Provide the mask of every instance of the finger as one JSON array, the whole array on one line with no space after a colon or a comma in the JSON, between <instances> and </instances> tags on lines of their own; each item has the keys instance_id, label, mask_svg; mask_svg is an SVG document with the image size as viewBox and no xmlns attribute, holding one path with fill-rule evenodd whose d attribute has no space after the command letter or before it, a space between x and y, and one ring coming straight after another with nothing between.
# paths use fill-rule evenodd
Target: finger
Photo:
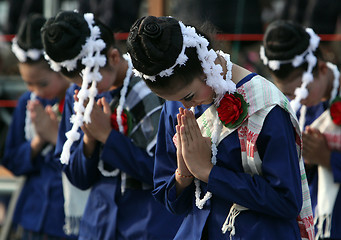
<instances>
[{"instance_id":1,"label":"finger","mask_svg":"<svg viewBox=\"0 0 341 240\"><path fill-rule=\"evenodd\" d=\"M98 99L96 103L97 103L97 106L102 107L102 104L101 99L102 98Z\"/></svg>"},{"instance_id":2,"label":"finger","mask_svg":"<svg viewBox=\"0 0 341 240\"><path fill-rule=\"evenodd\" d=\"M177 115L178 124L181 126L183 123L181 120L181 116L184 115L184 110L181 106L179 109L179 113Z\"/></svg>"},{"instance_id":3,"label":"finger","mask_svg":"<svg viewBox=\"0 0 341 240\"><path fill-rule=\"evenodd\" d=\"M184 124L183 126L180 126L180 131L181 145L182 149L186 149L186 148L188 145L188 137L186 133L185 134L186 129L185 131L186 128Z\"/></svg>"},{"instance_id":4,"label":"finger","mask_svg":"<svg viewBox=\"0 0 341 240\"><path fill-rule=\"evenodd\" d=\"M181 118L182 115L180 113L178 114L177 115L177 121L179 126L183 125Z\"/></svg>"},{"instance_id":5,"label":"finger","mask_svg":"<svg viewBox=\"0 0 341 240\"><path fill-rule=\"evenodd\" d=\"M45 107L45 111L49 116L51 120L57 120L57 116L55 112L53 111L51 106L49 105Z\"/></svg>"},{"instance_id":6,"label":"finger","mask_svg":"<svg viewBox=\"0 0 341 240\"><path fill-rule=\"evenodd\" d=\"M186 116L184 116L186 115L182 116L182 120L183 124L182 126L186 127L184 129L184 133L186 136L187 143L189 144L190 141L193 141L193 137L191 133L190 125Z\"/></svg>"},{"instance_id":7,"label":"finger","mask_svg":"<svg viewBox=\"0 0 341 240\"><path fill-rule=\"evenodd\" d=\"M184 114L184 108L180 107L179 109L179 113L182 114Z\"/></svg>"},{"instance_id":8,"label":"finger","mask_svg":"<svg viewBox=\"0 0 341 240\"><path fill-rule=\"evenodd\" d=\"M103 96L101 99L101 100L103 108L103 110L105 114L110 114L111 116L111 109L109 104Z\"/></svg>"},{"instance_id":9,"label":"finger","mask_svg":"<svg viewBox=\"0 0 341 240\"><path fill-rule=\"evenodd\" d=\"M82 127L81 125L81 131L82 129L83 133L89 137L93 137L92 136L89 131L87 127L86 128L85 123Z\"/></svg>"},{"instance_id":10,"label":"finger","mask_svg":"<svg viewBox=\"0 0 341 240\"><path fill-rule=\"evenodd\" d=\"M202 133L198 133L198 129L200 131L197 124L196 120L192 112L186 109L185 111L186 121L187 126L188 124L188 129L190 136L192 140L201 136L201 134Z\"/></svg>"},{"instance_id":11,"label":"finger","mask_svg":"<svg viewBox=\"0 0 341 240\"><path fill-rule=\"evenodd\" d=\"M79 90L77 89L75 90L74 91L74 96L73 94L74 101L78 101L78 96Z\"/></svg>"},{"instance_id":12,"label":"finger","mask_svg":"<svg viewBox=\"0 0 341 240\"><path fill-rule=\"evenodd\" d=\"M309 125L305 127L305 131L303 132L308 133L309 133L311 128Z\"/></svg>"},{"instance_id":13,"label":"finger","mask_svg":"<svg viewBox=\"0 0 341 240\"><path fill-rule=\"evenodd\" d=\"M190 119L191 129L192 133L194 137L198 138L202 137L202 132L201 134L200 128L196 120L194 113L192 111L188 111L188 118Z\"/></svg>"},{"instance_id":14,"label":"finger","mask_svg":"<svg viewBox=\"0 0 341 240\"><path fill-rule=\"evenodd\" d=\"M178 124L176 127L176 134L177 134L176 138L177 142L177 146L178 150L180 150L181 153L181 145L182 143L180 133L180 127Z\"/></svg>"}]
</instances>

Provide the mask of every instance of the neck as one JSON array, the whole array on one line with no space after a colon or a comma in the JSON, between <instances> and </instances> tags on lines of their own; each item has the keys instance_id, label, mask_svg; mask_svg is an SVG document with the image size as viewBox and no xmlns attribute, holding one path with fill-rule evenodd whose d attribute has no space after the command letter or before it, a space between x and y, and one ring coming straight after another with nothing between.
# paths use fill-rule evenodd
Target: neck
<instances>
[{"instance_id":1,"label":"neck","mask_svg":"<svg viewBox=\"0 0 341 240\"><path fill-rule=\"evenodd\" d=\"M236 64L233 64L232 69L232 81L236 84L242 79L246 76L251 73L250 71L244 68L243 68ZM227 72L226 63L225 59L219 55L218 56L218 60L223 69L223 75L226 76Z\"/></svg>"},{"instance_id":2,"label":"neck","mask_svg":"<svg viewBox=\"0 0 341 240\"><path fill-rule=\"evenodd\" d=\"M245 77L251 73L250 71L238 65L234 64L233 63L232 72L232 81L236 84Z\"/></svg>"},{"instance_id":3,"label":"neck","mask_svg":"<svg viewBox=\"0 0 341 240\"><path fill-rule=\"evenodd\" d=\"M58 93L58 97L60 100L64 98L65 96L65 94L67 90L70 86L72 83L66 79L64 77L60 76L60 80L63 84L61 88L61 90L59 94Z\"/></svg>"}]
</instances>

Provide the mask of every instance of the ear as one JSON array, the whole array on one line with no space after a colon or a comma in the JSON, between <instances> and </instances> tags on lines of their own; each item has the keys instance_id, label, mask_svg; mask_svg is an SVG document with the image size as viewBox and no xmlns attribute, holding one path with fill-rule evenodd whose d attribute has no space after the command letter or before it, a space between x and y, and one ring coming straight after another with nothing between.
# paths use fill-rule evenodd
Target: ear
<instances>
[{"instance_id":1,"label":"ear","mask_svg":"<svg viewBox=\"0 0 341 240\"><path fill-rule=\"evenodd\" d=\"M121 57L119 52L117 48L113 48L111 47L108 51L107 55L107 59L110 66L112 66L112 67L116 65L121 61Z\"/></svg>"}]
</instances>

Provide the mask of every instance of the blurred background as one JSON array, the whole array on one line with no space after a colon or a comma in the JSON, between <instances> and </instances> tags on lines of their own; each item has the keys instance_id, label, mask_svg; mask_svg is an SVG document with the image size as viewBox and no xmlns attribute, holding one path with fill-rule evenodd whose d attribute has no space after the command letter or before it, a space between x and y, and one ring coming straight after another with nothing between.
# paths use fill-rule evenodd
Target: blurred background
<instances>
[{"instance_id":1,"label":"blurred background","mask_svg":"<svg viewBox=\"0 0 341 240\"><path fill-rule=\"evenodd\" d=\"M230 53L232 61L252 71L271 79L259 58L259 49L266 26L271 22L278 19L290 19L308 27L312 27L322 40L321 45L325 59L340 66L341 41L340 28L341 0L204 0L6 0L0 0L0 162L3 152L6 133L11 121L12 112L20 95L25 91L26 87L19 75L17 67L17 60L10 50L12 38L17 31L19 23L31 12L41 13L46 17L51 17L61 10L77 10L82 13L91 12L98 18L113 29L123 51L125 51L125 40L130 27L136 19L144 15L167 16L174 16L186 23L198 25L208 22L216 28L216 47ZM18 179L13 177L6 169L0 168L0 226L2 230L0 240L4 239L11 212L11 203L17 191Z\"/></svg>"}]
</instances>

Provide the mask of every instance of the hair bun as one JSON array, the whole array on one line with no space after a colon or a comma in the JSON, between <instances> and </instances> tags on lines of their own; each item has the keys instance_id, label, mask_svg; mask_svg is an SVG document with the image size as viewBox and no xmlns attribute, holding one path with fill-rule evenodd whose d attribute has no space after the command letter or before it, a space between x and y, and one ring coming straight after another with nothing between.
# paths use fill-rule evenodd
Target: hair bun
<instances>
[{"instance_id":1,"label":"hair bun","mask_svg":"<svg viewBox=\"0 0 341 240\"><path fill-rule=\"evenodd\" d=\"M57 62L61 62L67 60L73 59L80 53L82 49L82 45L84 45L88 36L90 35L90 31L88 25L86 21L82 15L78 13L69 11L63 11L56 15L56 17L51 18L46 22L41 31L42 35L42 40L44 48L48 56L53 60Z\"/></svg>"},{"instance_id":2,"label":"hair bun","mask_svg":"<svg viewBox=\"0 0 341 240\"><path fill-rule=\"evenodd\" d=\"M148 23L144 24L142 34L143 34L149 37L154 38L158 38L161 34L162 33L161 28L159 24L155 22L146 22Z\"/></svg>"},{"instance_id":3,"label":"hair bun","mask_svg":"<svg viewBox=\"0 0 341 240\"><path fill-rule=\"evenodd\" d=\"M286 60L293 59L297 55L302 54L308 47L310 43L310 37L303 27L297 24L290 21L279 20L270 24L265 32L263 44L264 44L265 52L266 55L269 60Z\"/></svg>"},{"instance_id":4,"label":"hair bun","mask_svg":"<svg viewBox=\"0 0 341 240\"><path fill-rule=\"evenodd\" d=\"M131 56L134 67L139 71L147 75L153 76L174 65L182 49L183 39L179 23L176 19L169 17L161 17L148 16L139 19L132 25L127 42L127 50Z\"/></svg>"},{"instance_id":5,"label":"hair bun","mask_svg":"<svg viewBox=\"0 0 341 240\"><path fill-rule=\"evenodd\" d=\"M31 14L33 15L29 15L25 21L21 23L18 32L16 36L19 47L26 51L30 49L35 49L42 50L43 48L40 32L41 27L43 26L46 20L42 15L38 14Z\"/></svg>"}]
</instances>

